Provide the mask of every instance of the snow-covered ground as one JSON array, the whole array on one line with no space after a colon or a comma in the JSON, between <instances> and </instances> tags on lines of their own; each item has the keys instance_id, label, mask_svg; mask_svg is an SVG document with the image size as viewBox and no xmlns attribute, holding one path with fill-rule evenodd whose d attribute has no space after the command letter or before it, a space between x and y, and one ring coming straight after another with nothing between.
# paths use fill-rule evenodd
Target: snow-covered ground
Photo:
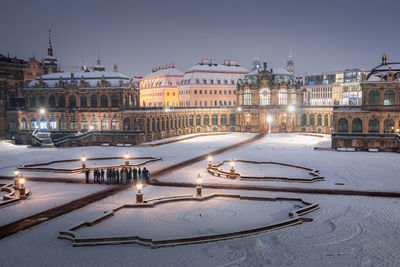
<instances>
[{"instance_id":1,"label":"snow-covered ground","mask_svg":"<svg viewBox=\"0 0 400 267\"><path fill-rule=\"evenodd\" d=\"M138 245L121 245L74 248L70 241L57 239L59 232L94 218L125 203L134 203L136 190L131 186L127 190L77 210L0 240L0 266L190 266L394 266L400 264L400 225L399 200L394 198L329 195L317 195L255 191L244 191L203 189L203 195L214 193L227 193L251 196L301 198L310 203L319 203L320 209L306 216L314 221L278 230L237 239L202 244L152 249ZM400 191L398 160L400 155L393 153L315 151L314 146L328 146L331 137L326 136L322 138L297 134L273 134L249 145L214 157L213 162L234 159L243 159L261 161L274 161L293 164L319 170L325 181L309 184L262 181L246 181L218 178L208 175L206 170L207 162L200 162L159 178L162 181L172 181L195 182L196 174L201 173L204 183L224 183L272 185L306 187L372 189L387 191ZM254 135L236 133L231 135L202 137L155 147L132 147L127 151L133 156L144 156L163 157L163 162L154 163L152 171L248 138ZM8 150L0 159L0 173L9 175L15 165L73 157L78 158L84 153L88 156L122 156L128 149L115 147L109 148L99 147L47 149L32 149L0 143L0 149ZM159 210L158 220L165 218L168 223L160 224L155 234L175 229L184 221L180 215L173 216L174 212L193 214L200 208L196 204L192 206L176 206ZM143 189L145 199L176 195L195 194L195 188L181 188L148 186ZM110 227L122 231L119 227L132 228L138 223L133 213L126 216L126 220L116 217L114 223L104 224L99 232L103 235ZM205 207L212 215L221 210L235 210L232 203L209 202ZM237 221L228 218L220 221L214 228L223 229L225 225L236 226ZM43 186L56 189L59 184L35 183L34 194ZM194 228L206 229L209 222L205 221ZM249 209L248 224L256 222ZM58 188L66 194L61 198L66 199L71 190ZM4 209L0 209L0 220L4 215ZM84 187L88 185L79 184L73 186ZM45 201L36 203L41 206ZM18 208L18 204L10 207Z\"/></svg>"},{"instance_id":2,"label":"snow-covered ground","mask_svg":"<svg viewBox=\"0 0 400 267\"><path fill-rule=\"evenodd\" d=\"M119 147L95 147L57 148L34 148L27 146L17 146L9 144L5 142L0 142L0 151L2 151L2 156L0 156L0 175L11 176L15 167L22 165L68 159L80 159L84 154L87 158L104 157L123 157L127 151L131 157L149 157L162 158L162 161L152 162L146 166L151 172L181 161L195 157L207 152L251 138L254 134L248 133L244 134L236 133L230 133L225 135L203 136L164 145L152 147L147 146ZM74 178L83 179L83 174L54 173L44 172L30 172L24 171L24 175L28 177L44 177L48 176L52 177ZM57 164L57 167L80 167L80 162ZM88 166L98 165L103 166L104 161L96 161L98 162L89 161ZM124 160L120 160L121 165Z\"/></svg>"}]
</instances>

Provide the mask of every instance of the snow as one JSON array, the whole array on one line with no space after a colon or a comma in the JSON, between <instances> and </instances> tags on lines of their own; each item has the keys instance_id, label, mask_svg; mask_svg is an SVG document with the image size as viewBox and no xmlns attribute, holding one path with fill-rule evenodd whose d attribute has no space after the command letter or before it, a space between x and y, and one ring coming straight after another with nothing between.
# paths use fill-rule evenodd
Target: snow
<instances>
[{"instance_id":1,"label":"snow","mask_svg":"<svg viewBox=\"0 0 400 267\"><path fill-rule=\"evenodd\" d=\"M300 198L311 203L319 203L320 209L307 215L313 221L269 232L231 240L192 245L154 249L137 245L123 245L74 248L69 240L57 240L59 232L96 217L124 204L135 203L136 188L130 187L124 191L52 220L0 240L0 266L115 266L280 266L394 266L400 264L400 225L399 200L395 198L285 193L261 191L203 189L203 194L224 193L265 197L285 197ZM272 134L252 144L214 156L213 163L234 158L261 161L275 161L298 165L319 170L325 181L308 184L265 181L246 181L213 177L206 172L207 161L197 163L159 178L160 181L178 181L194 183L198 172L202 174L203 183L269 185L322 188L351 188L361 190L399 191L400 183L398 176L398 153L343 152L314 150L315 146L329 146L330 136L315 137L295 134ZM268 205L264 206L243 205L239 202L226 199L222 202L214 201L202 204L194 203L167 205L158 210L149 209L138 215L137 210L127 210L93 229L93 235L107 235L113 231L122 234L145 232L155 236L192 233L197 229L205 232L209 228L218 231L257 224L264 209L272 212L270 219L280 218L287 210ZM255 135L234 133L230 135L201 137L159 146L140 146L129 148L129 155L163 157L163 161L150 166L152 171L254 136ZM9 176L15 165L64 158L79 158L83 152L88 156L122 156L128 148L103 147L32 149L25 146L14 146L0 141L0 174ZM145 186L143 191L145 199L178 195L195 194L195 188ZM34 196L41 190L65 192L59 202L64 202L74 190L63 186L79 186L85 192L96 185L75 185L36 183L30 185ZM9 215L4 215L5 208L0 208L0 220L12 215L20 203L7 207ZM43 199L30 209L48 204ZM210 215L200 219L195 215L200 212ZM239 211L237 215L232 217L232 211Z\"/></svg>"},{"instance_id":2,"label":"snow","mask_svg":"<svg viewBox=\"0 0 400 267\"><path fill-rule=\"evenodd\" d=\"M175 68L169 68L165 69L161 69L155 72L150 73L146 75L145 75L143 79L152 78L152 77L167 76L183 76L184 74L183 72Z\"/></svg>"}]
</instances>

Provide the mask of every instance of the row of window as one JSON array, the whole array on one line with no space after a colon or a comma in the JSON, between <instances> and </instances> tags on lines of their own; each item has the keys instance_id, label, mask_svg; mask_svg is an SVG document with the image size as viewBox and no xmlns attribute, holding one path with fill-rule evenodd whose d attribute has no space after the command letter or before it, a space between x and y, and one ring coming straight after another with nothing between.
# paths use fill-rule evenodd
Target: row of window
<instances>
[{"instance_id":1,"label":"row of window","mask_svg":"<svg viewBox=\"0 0 400 267\"><path fill-rule=\"evenodd\" d=\"M219 92L219 95L223 95L221 94L228 95L226 94L231 95L232 93L232 91L230 90L214 90L214 95L217 95ZM198 94L196 93L203 94L204 91L204 95L205 94L209 93L211 95L213 94L213 90L204 90L198 89L200 90L194 90L194 94ZM233 95L237 94L236 93L236 90L233 90Z\"/></svg>"},{"instance_id":2,"label":"row of window","mask_svg":"<svg viewBox=\"0 0 400 267\"><path fill-rule=\"evenodd\" d=\"M46 103L46 98L43 94L38 97L38 103L36 102L37 98L33 95L29 97L29 108L36 108L39 104L39 107L46 107L51 108L62 107L66 107L66 100L65 95L58 95L58 102L56 105L56 96L52 95L49 96ZM68 107L73 108L77 108L77 100L75 95L70 95L68 98ZM100 96L100 107L105 108L109 107L108 96L104 94ZM88 106L87 95L80 95L80 108L87 108ZM90 95L90 107L98 107L98 95ZM119 107L119 99L117 95L113 94L111 97L111 107ZM138 103L137 96L130 95L130 97L126 97L125 101L128 101L130 105Z\"/></svg>"},{"instance_id":3,"label":"row of window","mask_svg":"<svg viewBox=\"0 0 400 267\"><path fill-rule=\"evenodd\" d=\"M260 101L260 105L270 105L271 103L271 93L269 89L264 89L260 91L260 97L259 95ZM278 96L278 104L281 105L287 105L288 103L288 94L286 90L280 90ZM246 105L252 105L251 100L251 93L249 89L248 89L244 91L243 98L243 104ZM290 96L290 104L295 105L296 103L296 93L291 93Z\"/></svg>"},{"instance_id":4,"label":"row of window","mask_svg":"<svg viewBox=\"0 0 400 267\"><path fill-rule=\"evenodd\" d=\"M209 104L209 106L231 106L232 104L232 102L230 101L225 101L227 100L221 101L220 99L219 103L217 100L211 101L210 99ZM208 103L205 99L204 102L201 100L198 102L196 99L194 102L194 106L197 107L197 106L202 107L204 103L204 107L207 107L208 105ZM236 101L233 101L233 105L236 105Z\"/></svg>"},{"instance_id":5,"label":"row of window","mask_svg":"<svg viewBox=\"0 0 400 267\"><path fill-rule=\"evenodd\" d=\"M373 90L369 92L368 97L368 104L371 105L381 105L380 94L380 92L376 90ZM395 105L395 94L393 90L386 90L384 93L384 101L383 105Z\"/></svg>"},{"instance_id":6,"label":"row of window","mask_svg":"<svg viewBox=\"0 0 400 267\"><path fill-rule=\"evenodd\" d=\"M310 114L309 117L308 125L311 126L324 126L328 127L329 125L329 116L326 114L324 117L324 121L321 119L323 119L322 115L320 114L317 115L317 124L315 124L315 116L314 114ZM306 114L302 114L301 117L301 126L306 126L307 124L307 116ZM333 117L331 115L331 126ZM323 123L324 122L324 125Z\"/></svg>"},{"instance_id":7,"label":"row of window","mask_svg":"<svg viewBox=\"0 0 400 267\"><path fill-rule=\"evenodd\" d=\"M212 79L206 80L208 79L202 79L201 82L204 84L208 84L206 83L213 84L214 84L214 80ZM181 84L190 84L191 80L192 79L188 79L186 80L182 80ZM215 80L215 84L222 84L222 81L220 79L216 79L218 80ZM201 79L195 79L196 84L200 84L200 80ZM228 80L225 79L223 82L223 84L228 84ZM235 80L232 79L230 82L231 84L235 84Z\"/></svg>"},{"instance_id":8,"label":"row of window","mask_svg":"<svg viewBox=\"0 0 400 267\"><path fill-rule=\"evenodd\" d=\"M368 120L368 133L379 133L379 123L380 123L379 119L375 118ZM356 118L352 120L352 133L362 133L363 131L363 124L361 119L360 118ZM395 126L394 120L390 118L388 118L384 120L384 127L383 132L386 133L394 133L395 129L394 124ZM338 121L338 132L341 133L348 133L349 131L348 125L348 120L345 118L340 118ZM400 120L399 122L399 128L400 126Z\"/></svg>"}]
</instances>

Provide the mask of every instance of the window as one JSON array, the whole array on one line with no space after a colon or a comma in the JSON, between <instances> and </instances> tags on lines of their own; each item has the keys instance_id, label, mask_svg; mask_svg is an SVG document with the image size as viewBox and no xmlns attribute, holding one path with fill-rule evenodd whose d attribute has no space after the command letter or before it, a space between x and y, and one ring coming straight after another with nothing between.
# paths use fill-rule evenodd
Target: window
<instances>
[{"instance_id":1,"label":"window","mask_svg":"<svg viewBox=\"0 0 400 267\"><path fill-rule=\"evenodd\" d=\"M31 118L30 121L30 128L32 129L36 129L38 125L37 126L37 122L36 118Z\"/></svg>"},{"instance_id":2,"label":"window","mask_svg":"<svg viewBox=\"0 0 400 267\"><path fill-rule=\"evenodd\" d=\"M72 108L76 108L76 97L74 95L70 95L69 98L69 107Z\"/></svg>"},{"instance_id":3,"label":"window","mask_svg":"<svg viewBox=\"0 0 400 267\"><path fill-rule=\"evenodd\" d=\"M394 120L389 118L387 119L385 119L384 124L384 133L394 133Z\"/></svg>"},{"instance_id":4,"label":"window","mask_svg":"<svg viewBox=\"0 0 400 267\"><path fill-rule=\"evenodd\" d=\"M126 130L130 130L130 120L129 118L125 118L123 121L123 130L128 131Z\"/></svg>"},{"instance_id":5,"label":"window","mask_svg":"<svg viewBox=\"0 0 400 267\"><path fill-rule=\"evenodd\" d=\"M65 107L66 105L65 97L64 95L60 95L59 97L58 106L61 107Z\"/></svg>"},{"instance_id":6,"label":"window","mask_svg":"<svg viewBox=\"0 0 400 267\"><path fill-rule=\"evenodd\" d=\"M270 105L270 102L271 94L269 89L262 89L260 92L260 105L266 106L264 105Z\"/></svg>"},{"instance_id":7,"label":"window","mask_svg":"<svg viewBox=\"0 0 400 267\"><path fill-rule=\"evenodd\" d=\"M97 95L91 95L90 98L90 106L93 107L97 107Z\"/></svg>"},{"instance_id":8,"label":"window","mask_svg":"<svg viewBox=\"0 0 400 267\"><path fill-rule=\"evenodd\" d=\"M50 130L56 130L57 128L57 122L55 118L51 118L49 122L49 126Z\"/></svg>"},{"instance_id":9,"label":"window","mask_svg":"<svg viewBox=\"0 0 400 267\"><path fill-rule=\"evenodd\" d=\"M111 96L111 106L114 107L118 107L118 96L114 94Z\"/></svg>"},{"instance_id":10,"label":"window","mask_svg":"<svg viewBox=\"0 0 400 267\"><path fill-rule=\"evenodd\" d=\"M212 114L212 125L215 126L213 125L218 125L218 115L214 114L213 116Z\"/></svg>"},{"instance_id":11,"label":"window","mask_svg":"<svg viewBox=\"0 0 400 267\"><path fill-rule=\"evenodd\" d=\"M320 114L318 114L317 119L317 126L322 126L322 115Z\"/></svg>"},{"instance_id":12,"label":"window","mask_svg":"<svg viewBox=\"0 0 400 267\"><path fill-rule=\"evenodd\" d=\"M200 126L201 122L201 116L200 115L196 115L196 126Z\"/></svg>"},{"instance_id":13,"label":"window","mask_svg":"<svg viewBox=\"0 0 400 267\"><path fill-rule=\"evenodd\" d=\"M310 126L314 126L315 124L315 118L314 114L311 114L309 118L310 122Z\"/></svg>"},{"instance_id":14,"label":"window","mask_svg":"<svg viewBox=\"0 0 400 267\"><path fill-rule=\"evenodd\" d=\"M86 131L88 130L88 122L86 118L82 118L81 121L81 130Z\"/></svg>"},{"instance_id":15,"label":"window","mask_svg":"<svg viewBox=\"0 0 400 267\"><path fill-rule=\"evenodd\" d=\"M369 120L368 127L368 133L379 133L379 120L377 118Z\"/></svg>"},{"instance_id":16,"label":"window","mask_svg":"<svg viewBox=\"0 0 400 267\"><path fill-rule=\"evenodd\" d=\"M325 126L329 126L329 117L330 116L326 115L324 117L324 124Z\"/></svg>"},{"instance_id":17,"label":"window","mask_svg":"<svg viewBox=\"0 0 400 267\"><path fill-rule=\"evenodd\" d=\"M352 132L355 133L362 133L362 120L358 118L354 118L356 119L353 119L352 124Z\"/></svg>"},{"instance_id":18,"label":"window","mask_svg":"<svg viewBox=\"0 0 400 267\"><path fill-rule=\"evenodd\" d=\"M41 95L39 97L39 106L41 107L45 107L45 96Z\"/></svg>"},{"instance_id":19,"label":"window","mask_svg":"<svg viewBox=\"0 0 400 267\"><path fill-rule=\"evenodd\" d=\"M236 125L236 115L235 114L231 114L230 117L230 124L231 126Z\"/></svg>"},{"instance_id":20,"label":"window","mask_svg":"<svg viewBox=\"0 0 400 267\"><path fill-rule=\"evenodd\" d=\"M49 102L48 104L49 108L55 108L56 104L55 105L56 100L54 95L50 95L48 100Z\"/></svg>"},{"instance_id":21,"label":"window","mask_svg":"<svg viewBox=\"0 0 400 267\"><path fill-rule=\"evenodd\" d=\"M80 107L83 108L87 108L87 96L85 95L80 95Z\"/></svg>"},{"instance_id":22,"label":"window","mask_svg":"<svg viewBox=\"0 0 400 267\"><path fill-rule=\"evenodd\" d=\"M103 118L101 121L101 130L107 130L109 129L108 120L109 119Z\"/></svg>"},{"instance_id":23,"label":"window","mask_svg":"<svg viewBox=\"0 0 400 267\"><path fill-rule=\"evenodd\" d=\"M66 130L66 122L64 118L62 116L59 120L59 126L60 130Z\"/></svg>"},{"instance_id":24,"label":"window","mask_svg":"<svg viewBox=\"0 0 400 267\"><path fill-rule=\"evenodd\" d=\"M371 105L380 105L380 93L378 91L374 90L372 91L370 91L368 97L369 99L368 104Z\"/></svg>"},{"instance_id":25,"label":"window","mask_svg":"<svg viewBox=\"0 0 400 267\"><path fill-rule=\"evenodd\" d=\"M227 124L227 116L224 114L222 114L220 119L220 123L222 126L226 126Z\"/></svg>"},{"instance_id":26,"label":"window","mask_svg":"<svg viewBox=\"0 0 400 267\"><path fill-rule=\"evenodd\" d=\"M387 90L386 92L385 90L384 97L384 105L390 105L388 106L395 105L395 93L391 90Z\"/></svg>"},{"instance_id":27,"label":"window","mask_svg":"<svg viewBox=\"0 0 400 267\"><path fill-rule=\"evenodd\" d=\"M279 89L278 102L279 100L279 105L287 105L287 93L286 89L281 89L280 91Z\"/></svg>"},{"instance_id":28,"label":"window","mask_svg":"<svg viewBox=\"0 0 400 267\"><path fill-rule=\"evenodd\" d=\"M347 133L348 131L348 123L347 119L343 118L342 118L338 120L338 132L341 133Z\"/></svg>"},{"instance_id":29,"label":"window","mask_svg":"<svg viewBox=\"0 0 400 267\"><path fill-rule=\"evenodd\" d=\"M118 119L114 118L113 118L111 122L111 130L119 130L119 123Z\"/></svg>"},{"instance_id":30,"label":"window","mask_svg":"<svg viewBox=\"0 0 400 267\"><path fill-rule=\"evenodd\" d=\"M194 94L197 94L197 90L194 90Z\"/></svg>"},{"instance_id":31,"label":"window","mask_svg":"<svg viewBox=\"0 0 400 267\"><path fill-rule=\"evenodd\" d=\"M76 130L77 128L77 121L75 119L71 119L73 120L70 120L70 129L72 130Z\"/></svg>"},{"instance_id":32,"label":"window","mask_svg":"<svg viewBox=\"0 0 400 267\"><path fill-rule=\"evenodd\" d=\"M18 124L16 119L14 118L12 118L9 122L9 131L15 132L15 130L16 132L18 128L17 125Z\"/></svg>"},{"instance_id":33,"label":"window","mask_svg":"<svg viewBox=\"0 0 400 267\"><path fill-rule=\"evenodd\" d=\"M250 89L246 89L244 92L243 96L244 98L244 105L251 105L251 96Z\"/></svg>"},{"instance_id":34,"label":"window","mask_svg":"<svg viewBox=\"0 0 400 267\"><path fill-rule=\"evenodd\" d=\"M297 104L296 103L296 93L294 92L292 92L290 96L291 96L290 99L290 103L293 105Z\"/></svg>"},{"instance_id":35,"label":"window","mask_svg":"<svg viewBox=\"0 0 400 267\"><path fill-rule=\"evenodd\" d=\"M20 129L22 130L26 130L27 128L27 122L25 118L22 118L21 121Z\"/></svg>"},{"instance_id":36,"label":"window","mask_svg":"<svg viewBox=\"0 0 400 267\"><path fill-rule=\"evenodd\" d=\"M35 108L36 106L36 100L35 96L30 96L29 102L30 108Z\"/></svg>"},{"instance_id":37,"label":"window","mask_svg":"<svg viewBox=\"0 0 400 267\"><path fill-rule=\"evenodd\" d=\"M307 122L307 118L306 114L302 114L301 117L301 126L306 126Z\"/></svg>"},{"instance_id":38,"label":"window","mask_svg":"<svg viewBox=\"0 0 400 267\"><path fill-rule=\"evenodd\" d=\"M190 115L189 118L189 126L193 126L193 115Z\"/></svg>"},{"instance_id":39,"label":"window","mask_svg":"<svg viewBox=\"0 0 400 267\"><path fill-rule=\"evenodd\" d=\"M204 126L208 126L209 124L209 116L208 115L204 115L203 120L203 122Z\"/></svg>"},{"instance_id":40,"label":"window","mask_svg":"<svg viewBox=\"0 0 400 267\"><path fill-rule=\"evenodd\" d=\"M104 108L108 107L108 97L105 95L101 95L100 102L101 102L100 104L102 108Z\"/></svg>"}]
</instances>

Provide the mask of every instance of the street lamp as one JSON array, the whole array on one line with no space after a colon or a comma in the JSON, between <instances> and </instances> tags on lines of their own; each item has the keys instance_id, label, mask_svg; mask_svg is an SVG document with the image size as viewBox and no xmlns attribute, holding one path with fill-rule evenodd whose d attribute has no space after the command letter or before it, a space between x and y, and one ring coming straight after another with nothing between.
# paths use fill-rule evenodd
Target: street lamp
<instances>
[{"instance_id":1,"label":"street lamp","mask_svg":"<svg viewBox=\"0 0 400 267\"><path fill-rule=\"evenodd\" d=\"M19 179L19 190L20 196L25 196L26 192L24 185L25 182L25 178L21 177Z\"/></svg>"},{"instance_id":2,"label":"street lamp","mask_svg":"<svg viewBox=\"0 0 400 267\"><path fill-rule=\"evenodd\" d=\"M14 188L17 189L15 188L19 186L19 179L20 171L17 169L15 169L14 172Z\"/></svg>"},{"instance_id":3,"label":"street lamp","mask_svg":"<svg viewBox=\"0 0 400 267\"><path fill-rule=\"evenodd\" d=\"M143 201L143 193L141 191L143 187L143 184L140 182L139 181L136 185L136 187L138 192L136 194L136 202L138 203L142 203Z\"/></svg>"},{"instance_id":4,"label":"street lamp","mask_svg":"<svg viewBox=\"0 0 400 267\"><path fill-rule=\"evenodd\" d=\"M208 165L207 169L211 169L212 167L212 159L213 159L211 155L209 155L208 158Z\"/></svg>"},{"instance_id":5,"label":"street lamp","mask_svg":"<svg viewBox=\"0 0 400 267\"><path fill-rule=\"evenodd\" d=\"M129 166L129 154L126 152L124 156L125 160L125 166Z\"/></svg>"},{"instance_id":6,"label":"street lamp","mask_svg":"<svg viewBox=\"0 0 400 267\"><path fill-rule=\"evenodd\" d=\"M46 112L44 108L42 108L40 110L40 114L42 115L46 113L44 112Z\"/></svg>"},{"instance_id":7,"label":"street lamp","mask_svg":"<svg viewBox=\"0 0 400 267\"><path fill-rule=\"evenodd\" d=\"M272 116L268 115L266 119L267 123L268 122L269 127L268 131L269 130L268 132L270 135L271 131L271 124L273 120Z\"/></svg>"},{"instance_id":8,"label":"street lamp","mask_svg":"<svg viewBox=\"0 0 400 267\"><path fill-rule=\"evenodd\" d=\"M236 178L236 175L234 167L235 163L233 159L232 159L229 164L230 164L231 167L230 172L229 178Z\"/></svg>"},{"instance_id":9,"label":"street lamp","mask_svg":"<svg viewBox=\"0 0 400 267\"><path fill-rule=\"evenodd\" d=\"M237 110L239 112L243 109L240 107L238 107Z\"/></svg>"},{"instance_id":10,"label":"street lamp","mask_svg":"<svg viewBox=\"0 0 400 267\"><path fill-rule=\"evenodd\" d=\"M202 193L202 178L199 173L198 176L196 178L196 195L197 197L201 197Z\"/></svg>"},{"instance_id":11,"label":"street lamp","mask_svg":"<svg viewBox=\"0 0 400 267\"><path fill-rule=\"evenodd\" d=\"M82 165L82 169L86 169L86 163L87 159L85 155L84 154L81 158Z\"/></svg>"}]
</instances>

